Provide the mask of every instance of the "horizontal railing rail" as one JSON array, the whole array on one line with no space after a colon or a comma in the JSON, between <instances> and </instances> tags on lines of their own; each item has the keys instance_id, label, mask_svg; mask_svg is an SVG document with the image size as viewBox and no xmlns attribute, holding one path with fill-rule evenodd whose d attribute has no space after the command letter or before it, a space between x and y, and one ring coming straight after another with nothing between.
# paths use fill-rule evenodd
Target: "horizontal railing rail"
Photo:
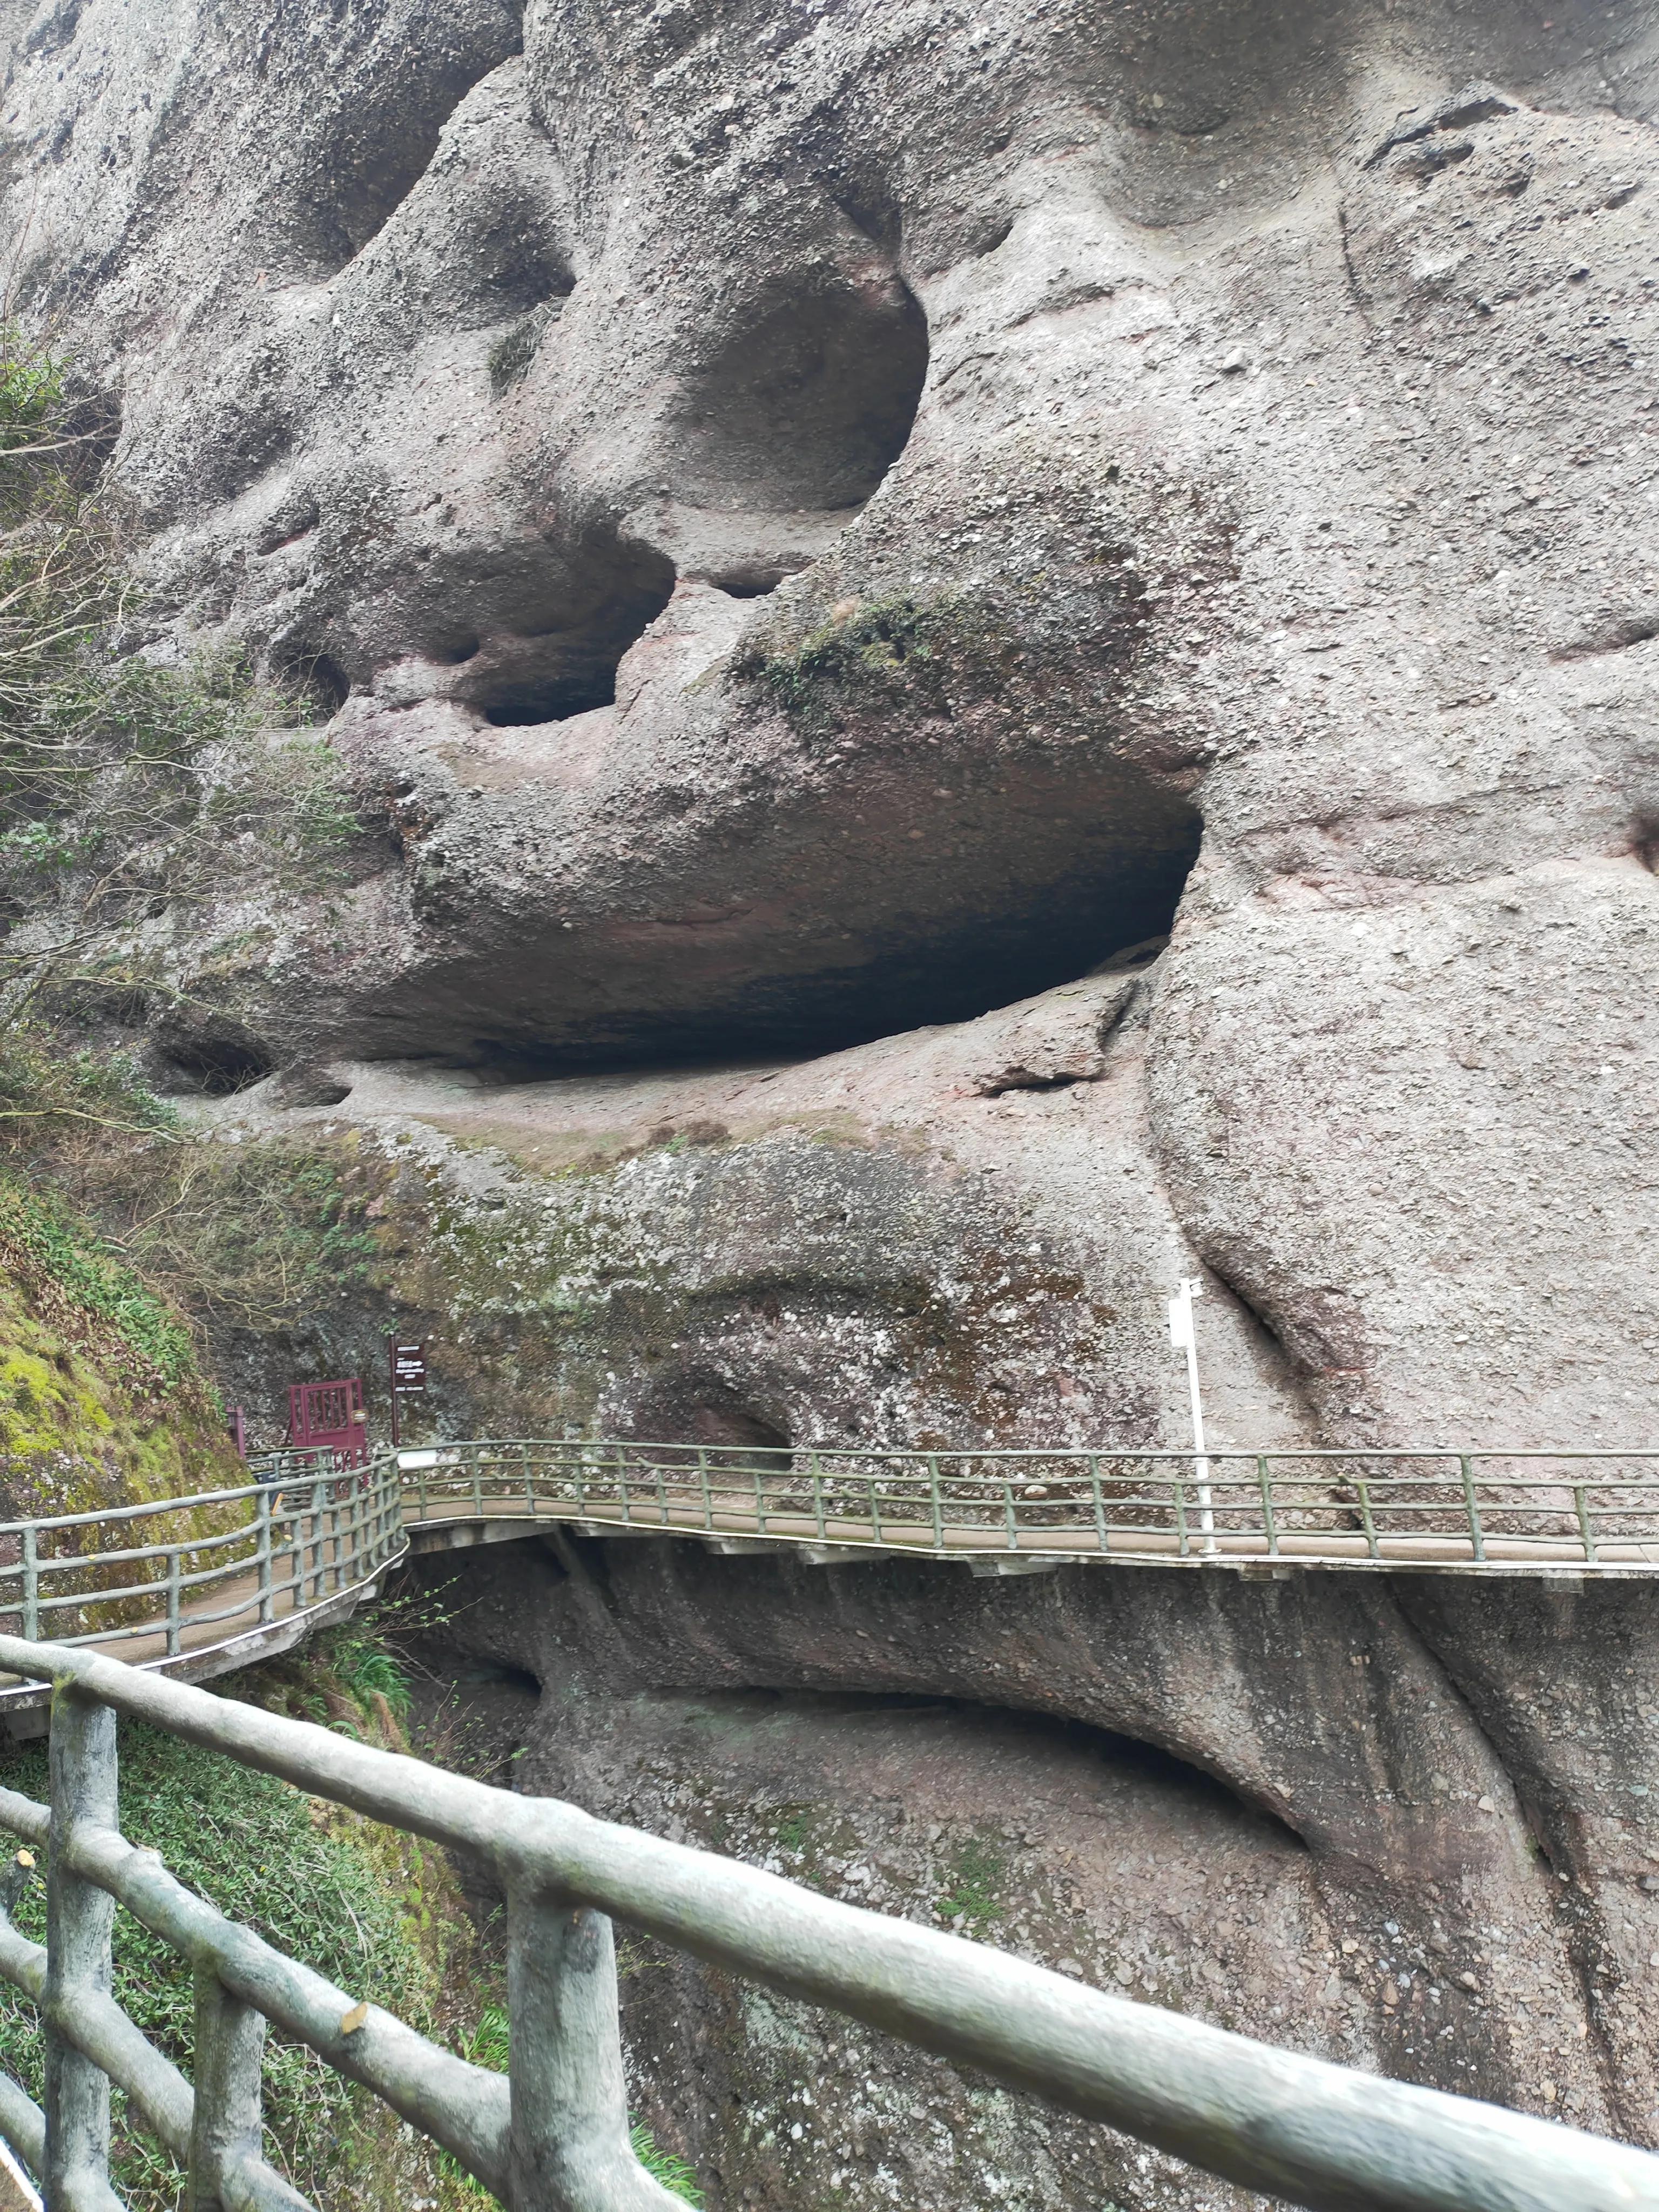
<instances>
[{"instance_id":1,"label":"horizontal railing rail","mask_svg":"<svg viewBox=\"0 0 1659 2212\"><path fill-rule=\"evenodd\" d=\"M90 1654L0 1638L0 1666L54 1680L50 1807L0 1790L0 1826L47 1853L48 1942L44 1953L0 1917L0 1975L40 2005L47 2054L45 2109L0 2078L0 2132L44 2185L51 2212L117 2212L108 2174L110 2081L119 2082L187 2172L196 2212L303 2206L262 2154L259 2056L269 2020L439 2143L511 2212L646 2212L675 2203L632 2154L619 2039L611 1917L744 1978L857 2020L1274 2198L1335 2212L1659 2212L1659 2158L1501 2108L1342 2069L1099 1990L973 1942L829 1899L746 1865L597 1820L561 1802L520 1796ZM139 1719L390 1826L479 1856L507 1896L509 2070L505 2077L454 2057L227 1919L118 1832L116 1714ZM197 1981L192 2082L148 2044L110 1996L111 1917L116 1900L190 1962Z\"/></svg>"},{"instance_id":2,"label":"horizontal railing rail","mask_svg":"<svg viewBox=\"0 0 1659 2212\"><path fill-rule=\"evenodd\" d=\"M1659 1571L1659 1452L1476 1450L1462 1448L1185 1451L1043 1448L967 1451L742 1447L609 1441L510 1439L447 1443L398 1455L406 1516L411 1523L526 1514L662 1532L744 1537L830 1548L1009 1553L1134 1563L1316 1565L1329 1566L1620 1573Z\"/></svg>"}]
</instances>

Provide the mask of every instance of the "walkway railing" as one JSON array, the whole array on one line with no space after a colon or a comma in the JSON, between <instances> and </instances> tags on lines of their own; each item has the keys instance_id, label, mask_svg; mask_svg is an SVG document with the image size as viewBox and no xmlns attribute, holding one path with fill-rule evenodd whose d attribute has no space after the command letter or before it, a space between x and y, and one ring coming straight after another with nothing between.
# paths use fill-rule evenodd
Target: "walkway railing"
<instances>
[{"instance_id":1,"label":"walkway railing","mask_svg":"<svg viewBox=\"0 0 1659 2212\"><path fill-rule=\"evenodd\" d=\"M0 1632L119 1650L139 1663L174 1661L187 1671L257 1631L301 1632L307 1620L361 1591L405 1549L398 1472L390 1458L350 1475L334 1473L332 1458L286 1454L265 1482L113 1510L0 1525ZM0 1687L0 1711L40 1692Z\"/></svg>"},{"instance_id":2,"label":"walkway railing","mask_svg":"<svg viewBox=\"0 0 1659 2212\"><path fill-rule=\"evenodd\" d=\"M327 1454L268 1454L250 1486L119 1509L0 1525L0 1632L98 1647L198 1679L242 1663L349 1607L405 1549L410 1529L457 1541L465 1522L505 1534L515 1520L560 1521L584 1528L795 1547L818 1559L884 1551L998 1565L1065 1561L1285 1571L1306 1568L1509 1574L1659 1575L1659 1454L1406 1450L1188 1453L1084 1449L963 1452L748 1447L531 1438L461 1443L376 1456L367 1468L339 1471ZM0 1683L0 1719L42 1700L39 1688Z\"/></svg>"},{"instance_id":3,"label":"walkway railing","mask_svg":"<svg viewBox=\"0 0 1659 2212\"><path fill-rule=\"evenodd\" d=\"M593 1819L561 1802L520 1796L88 1654L0 1637L0 1667L55 1680L49 1808L0 1789L0 1826L47 1854L48 1944L36 1947L0 1914L0 1975L40 2005L46 2042L45 2110L0 2076L0 2132L43 2184L50 2212L120 2212L108 2178L110 2082L120 2085L186 2173L193 2212L301 2212L305 2203L264 2160L259 2068L270 2021L451 2153L510 2212L671 2212L676 2201L641 2167L629 2147L611 1916L733 1972L863 2022L1150 2143L1248 2189L1335 2212L1659 2212L1659 2158L1540 2120L1306 2058L1091 1988L972 1942L836 1901L737 1863ZM510 2071L505 2076L463 2061L228 1920L119 1834L115 1718L119 1711L393 1826L480 1855L507 1894ZM149 2045L111 1996L111 1926L116 1900L175 1949L196 1975L193 2081Z\"/></svg>"},{"instance_id":4,"label":"walkway railing","mask_svg":"<svg viewBox=\"0 0 1659 2212\"><path fill-rule=\"evenodd\" d=\"M400 1455L407 1522L526 1515L657 1531L757 1538L812 1547L934 1553L1018 1553L1133 1564L1249 1565L1505 1571L1659 1572L1659 1453L1440 1449L1175 1452L1071 1449L951 1451L801 1449L524 1439L451 1444Z\"/></svg>"}]
</instances>

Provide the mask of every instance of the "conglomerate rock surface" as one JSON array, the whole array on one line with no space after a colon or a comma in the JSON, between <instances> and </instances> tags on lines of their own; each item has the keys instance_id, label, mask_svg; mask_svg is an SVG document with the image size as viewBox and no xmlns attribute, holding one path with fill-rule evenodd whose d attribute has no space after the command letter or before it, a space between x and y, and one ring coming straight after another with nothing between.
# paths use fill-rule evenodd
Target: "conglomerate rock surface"
<instances>
[{"instance_id":1,"label":"conglomerate rock surface","mask_svg":"<svg viewBox=\"0 0 1659 2212\"><path fill-rule=\"evenodd\" d=\"M58 0L13 31L4 221L15 302L61 331L121 419L115 465L143 519L154 652L232 638L326 710L370 829L339 887L294 902L156 911L120 956L149 981L148 1050L178 1082L264 1080L198 1109L228 1139L350 1146L371 1181L398 1325L425 1325L456 1415L788 1441L1178 1443L1182 1381L1159 1331L1174 1278L1198 1273L1218 1432L1232 1443L1644 1443L1659 1397L1659 1287L1651 1262L1659 673L1659 21L1650 6L1082 4L830 0L301 7ZM1155 1744L1231 1789L1189 1820L1257 1864L1285 1944L1247 2025L1651 2140L1656 2106L1638 1989L1659 1942L1642 1820L1659 1642L1631 1592L1066 1576L984 1586L945 1570L669 1566L632 1550L611 1571L629 1650L613 1729L683 1758L651 1698L844 1692L945 1698L935 1796L1021 1757L989 1706ZM598 1692L548 1778L643 1818ZM817 1707L787 1753L829 1800L858 1796L856 1734ZM1197 1803L1144 1775L1113 1798L1115 1835ZM1210 2199L1126 2161L1112 2184L1124 2206ZM506 1641L554 1698L572 1668L520 1620ZM1389 1971L1356 2027L1342 1958ZM775 1755L732 1722L731 1790ZM1057 2166L1028 2201L1071 2203Z\"/></svg>"}]
</instances>

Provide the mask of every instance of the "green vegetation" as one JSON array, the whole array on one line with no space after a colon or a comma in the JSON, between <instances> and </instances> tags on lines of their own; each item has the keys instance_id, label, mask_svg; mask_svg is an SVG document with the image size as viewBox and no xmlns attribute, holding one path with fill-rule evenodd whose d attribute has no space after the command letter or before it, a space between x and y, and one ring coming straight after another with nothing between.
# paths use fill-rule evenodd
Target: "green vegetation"
<instances>
[{"instance_id":1,"label":"green vegetation","mask_svg":"<svg viewBox=\"0 0 1659 2212\"><path fill-rule=\"evenodd\" d=\"M339 1164L327 1156L269 1141L229 1148L200 1141L166 1149L106 1151L83 1170L80 1188L84 1200L119 1238L122 1250L143 1275L179 1306L214 1320L257 1330L288 1327L370 1284L380 1249L365 1224L362 1196L349 1188Z\"/></svg>"},{"instance_id":2,"label":"green vegetation","mask_svg":"<svg viewBox=\"0 0 1659 2212\"><path fill-rule=\"evenodd\" d=\"M781 1808L774 1826L774 1833L780 1848L797 1856L805 1850L811 1834L811 1819L809 1808L801 1805L791 1805Z\"/></svg>"},{"instance_id":3,"label":"green vegetation","mask_svg":"<svg viewBox=\"0 0 1659 2212\"><path fill-rule=\"evenodd\" d=\"M229 1915L310 1964L349 1993L428 2025L441 1994L433 1963L410 1938L407 1889L418 1887L423 1847L399 1836L378 1843L368 1824L336 1817L287 1785L135 1724L122 1729L123 1828L132 1841L157 1849L173 1872ZM363 2093L347 2088L310 2052L272 2039L266 2062L269 2154L302 2193L341 2212L396 2201L386 2184L403 2148ZM189 2071L193 2002L189 1970L165 1945L124 1911L117 1914L115 1996L157 2046ZM179 2191L171 2160L118 2097L116 2188L134 2212L172 2212ZM33 2008L16 1992L0 1993L0 2065L40 2097L41 2048ZM39 1799L46 1794L45 1751L16 1753L3 1769L6 1784ZM17 1921L37 1942L44 1938L44 1887L37 1884L19 1904Z\"/></svg>"},{"instance_id":4,"label":"green vegetation","mask_svg":"<svg viewBox=\"0 0 1659 2212\"><path fill-rule=\"evenodd\" d=\"M33 1311L0 1257L0 1496L7 1516L92 1510L218 1487L240 1478L211 1393L193 1369L185 1382L159 1395L122 1385L120 1359L99 1356L112 1340L70 1321L59 1330Z\"/></svg>"},{"instance_id":5,"label":"green vegetation","mask_svg":"<svg viewBox=\"0 0 1659 2212\"><path fill-rule=\"evenodd\" d=\"M73 1123L161 1141L178 1136L179 1119L173 1109L145 1089L131 1063L118 1054L102 1060L87 1052L64 1054L15 1025L0 1040L0 1147L15 1153L44 1134L66 1134Z\"/></svg>"},{"instance_id":6,"label":"green vegetation","mask_svg":"<svg viewBox=\"0 0 1659 2212\"><path fill-rule=\"evenodd\" d=\"M12 1486L37 1510L118 1501L123 1473L140 1496L203 1486L232 1473L186 1313L252 1328L289 1325L357 1284L374 1255L331 1164L270 1146L240 1152L194 1140L121 1059L65 1050L52 1022L90 1012L137 1018L155 999L181 1004L145 931L168 905L204 906L230 891L331 881L345 848L362 836L338 762L323 738L233 653L173 665L143 652L142 610L126 569L127 516L104 471L107 421L60 358L0 322L0 1451ZM211 988L266 950L226 941ZM181 1441L171 1453L147 1430L165 1401Z\"/></svg>"},{"instance_id":7,"label":"green vegetation","mask_svg":"<svg viewBox=\"0 0 1659 2212\"><path fill-rule=\"evenodd\" d=\"M646 2170L665 2188L695 2208L701 2208L703 2203L693 2169L683 2160L658 2148L648 2129L641 2123L631 2129L630 2140L634 2154Z\"/></svg>"},{"instance_id":8,"label":"green vegetation","mask_svg":"<svg viewBox=\"0 0 1659 2212\"><path fill-rule=\"evenodd\" d=\"M194 1375L194 1349L187 1330L130 1268L116 1259L54 1195L0 1176L0 1263L15 1278L36 1283L35 1310L105 1327L101 1334L118 1340L117 1370L143 1395L155 1396Z\"/></svg>"},{"instance_id":9,"label":"green vegetation","mask_svg":"<svg viewBox=\"0 0 1659 2212\"><path fill-rule=\"evenodd\" d=\"M216 1486L238 1476L223 1432L219 1404L200 1367L191 1331L163 1290L77 1206L77 1160L91 1152L108 1158L150 1152L170 1158L178 1148L171 1111L143 1091L121 1064L54 1052L15 1031L0 1040L0 1491L6 1513L73 1511Z\"/></svg>"},{"instance_id":10,"label":"green vegetation","mask_svg":"<svg viewBox=\"0 0 1659 2212\"><path fill-rule=\"evenodd\" d=\"M380 1258L347 1158L271 1142L228 1147L195 1139L172 1107L147 1091L126 1060L53 1051L48 1033L15 1028L0 1036L0 1265L12 1267L36 1306L58 1318L69 1307L114 1322L150 1371L127 1378L150 1388L178 1386L191 1373L191 1341L182 1312L253 1328L284 1327L368 1285Z\"/></svg>"},{"instance_id":11,"label":"green vegetation","mask_svg":"<svg viewBox=\"0 0 1659 2212\"><path fill-rule=\"evenodd\" d=\"M866 603L843 603L823 623L792 645L761 636L732 665L735 678L757 685L804 732L829 728L845 713L889 711L901 705L931 712L949 712L951 687L976 683L988 651L995 662L1002 642L999 625L961 592L942 592L923 601L905 595Z\"/></svg>"},{"instance_id":12,"label":"green vegetation","mask_svg":"<svg viewBox=\"0 0 1659 2212\"><path fill-rule=\"evenodd\" d=\"M104 980L125 964L109 940L173 902L199 902L223 890L228 877L252 872L286 886L333 879L343 850L362 835L337 757L315 732L295 731L297 706L257 680L237 653L217 653L174 664L142 651L142 608L126 567L127 518L103 471L107 424L99 406L75 397L65 362L0 323L0 908L27 921L0 950L0 1016L11 1017L40 993ZM125 963L129 988L160 980L143 975L135 947Z\"/></svg>"},{"instance_id":13,"label":"green vegetation","mask_svg":"<svg viewBox=\"0 0 1659 2212\"><path fill-rule=\"evenodd\" d=\"M354 1998L369 1999L482 2065L507 2066L507 2014L442 1851L155 1730L122 1725L122 1830L134 1842L157 1849L172 1872L229 1915L323 1973ZM490 2199L435 2147L406 2133L373 2097L343 2082L312 2053L271 2035L265 2061L267 2154L300 2191L330 2212L368 2212L423 2199L435 2212L471 2212ZM410 1686L381 1629L425 1616L395 1603L228 1683L231 1693L391 1748L403 1749ZM115 1996L145 2033L190 2075L193 2003L189 1966L123 1911L117 1911ZM172 2212L180 2185L171 2160L117 2096L115 2182L132 2212ZM0 2067L40 2097L41 2051L34 2007L0 1984ZM47 1790L44 1746L0 1755L0 1781L39 1800ZM25 1933L42 1940L45 1888L37 1877L15 1913Z\"/></svg>"},{"instance_id":14,"label":"green vegetation","mask_svg":"<svg viewBox=\"0 0 1659 2212\"><path fill-rule=\"evenodd\" d=\"M703 2201L692 2168L682 2159L660 2148L646 2124L635 2122L630 2129L630 2145L637 2160L662 2186L692 2206L700 2208ZM483 2007L476 2027L455 2043L459 2054L474 2063L503 2072L507 2069L510 2050L509 2018L504 2005L492 2004ZM490 2201L480 2185L465 2179L456 2167L457 2178L482 2202Z\"/></svg>"},{"instance_id":15,"label":"green vegetation","mask_svg":"<svg viewBox=\"0 0 1659 2212\"><path fill-rule=\"evenodd\" d=\"M938 1917L950 1922L961 1917L965 1933L979 1936L1004 1917L1000 1893L1007 1874L1006 1858L984 1838L970 1836L956 1849L946 1872L951 1887L934 1901Z\"/></svg>"}]
</instances>

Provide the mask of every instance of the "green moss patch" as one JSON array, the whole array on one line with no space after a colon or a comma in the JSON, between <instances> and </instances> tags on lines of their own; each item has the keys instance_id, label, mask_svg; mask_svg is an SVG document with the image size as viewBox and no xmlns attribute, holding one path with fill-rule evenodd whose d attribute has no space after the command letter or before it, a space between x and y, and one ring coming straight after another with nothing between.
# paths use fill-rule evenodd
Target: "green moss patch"
<instances>
[{"instance_id":1,"label":"green moss patch","mask_svg":"<svg viewBox=\"0 0 1659 2212\"><path fill-rule=\"evenodd\" d=\"M792 645L762 636L733 665L733 676L755 685L804 731L830 725L843 713L908 705L923 712L947 711L951 695L988 661L999 662L1014 641L1006 620L960 593L940 593L926 600L901 596L867 603L836 614Z\"/></svg>"}]
</instances>

